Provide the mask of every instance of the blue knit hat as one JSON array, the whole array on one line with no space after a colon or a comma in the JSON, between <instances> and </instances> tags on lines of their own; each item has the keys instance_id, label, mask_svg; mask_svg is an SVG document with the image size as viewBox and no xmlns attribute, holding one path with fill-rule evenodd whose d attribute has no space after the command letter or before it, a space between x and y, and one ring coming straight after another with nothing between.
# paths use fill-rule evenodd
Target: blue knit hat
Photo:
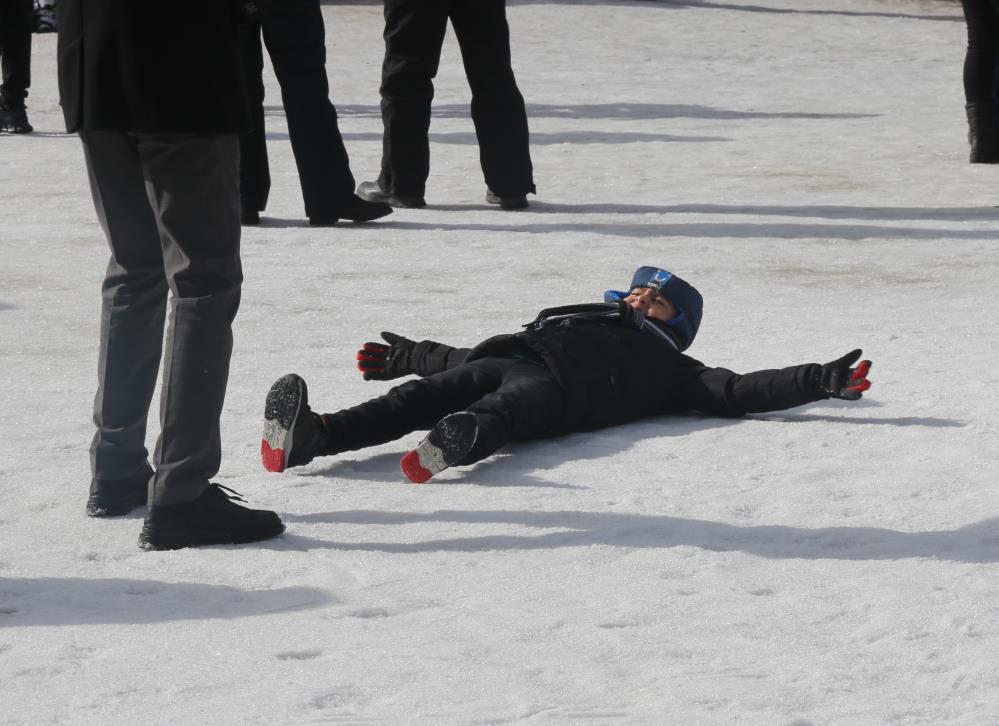
<instances>
[{"instance_id":1,"label":"blue knit hat","mask_svg":"<svg viewBox=\"0 0 999 726\"><path fill-rule=\"evenodd\" d=\"M665 323L666 329L676 341L680 350L688 348L695 338L702 318L703 308L703 300L701 294L687 282L664 269L648 266L642 266L635 271L628 292L609 290L604 293L605 302L614 302L627 296L632 289L647 287L657 290L677 308L678 314L671 320Z\"/></svg>"}]
</instances>

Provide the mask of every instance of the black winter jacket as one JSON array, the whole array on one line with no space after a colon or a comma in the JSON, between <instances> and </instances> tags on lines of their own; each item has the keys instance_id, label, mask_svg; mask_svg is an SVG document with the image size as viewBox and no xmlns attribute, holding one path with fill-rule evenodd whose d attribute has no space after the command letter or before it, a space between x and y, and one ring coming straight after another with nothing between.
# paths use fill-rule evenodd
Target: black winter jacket
<instances>
[{"instance_id":1,"label":"black winter jacket","mask_svg":"<svg viewBox=\"0 0 999 726\"><path fill-rule=\"evenodd\" d=\"M830 397L820 387L821 365L813 363L740 375L726 369L710 367L678 351L661 338L646 331L602 323L578 323L491 337L471 349L461 349L428 340L417 343L410 360L411 371L424 377L483 357L533 356L549 368L566 392L567 408L564 430L591 430L646 417L694 411L716 416L737 417L747 413L783 410Z\"/></svg>"},{"instance_id":2,"label":"black winter jacket","mask_svg":"<svg viewBox=\"0 0 999 726\"><path fill-rule=\"evenodd\" d=\"M210 134L238 133L251 128L237 41L237 3L232 0L60 0L58 10L58 77L61 103L68 132L100 130L132 132Z\"/></svg>"}]
</instances>

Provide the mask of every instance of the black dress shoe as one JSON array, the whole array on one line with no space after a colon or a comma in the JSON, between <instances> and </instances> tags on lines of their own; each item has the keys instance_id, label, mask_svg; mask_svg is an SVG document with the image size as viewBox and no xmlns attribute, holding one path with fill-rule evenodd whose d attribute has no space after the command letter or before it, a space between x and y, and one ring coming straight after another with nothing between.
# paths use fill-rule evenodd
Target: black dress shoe
<instances>
[{"instance_id":1,"label":"black dress shoe","mask_svg":"<svg viewBox=\"0 0 999 726\"><path fill-rule=\"evenodd\" d=\"M377 182L362 182L357 189L357 195L362 199L369 202L378 202L387 204L393 207L414 208L422 208L427 205L423 196L398 195L394 195L381 188Z\"/></svg>"},{"instance_id":2,"label":"black dress shoe","mask_svg":"<svg viewBox=\"0 0 999 726\"><path fill-rule=\"evenodd\" d=\"M23 134L31 133L34 129L28 120L25 107L21 105L9 104L0 102L0 133Z\"/></svg>"},{"instance_id":3,"label":"black dress shoe","mask_svg":"<svg viewBox=\"0 0 999 726\"><path fill-rule=\"evenodd\" d=\"M86 513L92 517L106 517L121 516L127 514L137 507L143 506L147 503L148 485L154 471L146 461L142 468L130 477L119 480L110 480L92 479L89 496L86 507Z\"/></svg>"},{"instance_id":4,"label":"black dress shoe","mask_svg":"<svg viewBox=\"0 0 999 726\"><path fill-rule=\"evenodd\" d=\"M259 225L260 221L259 211L249 208L241 208L241 226L246 226Z\"/></svg>"},{"instance_id":5,"label":"black dress shoe","mask_svg":"<svg viewBox=\"0 0 999 726\"><path fill-rule=\"evenodd\" d=\"M515 195L502 197L487 189L486 195L485 199L487 203L497 205L506 210L515 210L527 208L528 204L526 194Z\"/></svg>"},{"instance_id":6,"label":"black dress shoe","mask_svg":"<svg viewBox=\"0 0 999 726\"><path fill-rule=\"evenodd\" d=\"M357 223L369 222L391 214L394 210L388 203L368 201L352 194L347 200L337 206L337 211L330 214L311 215L309 219L311 226L332 226L342 219Z\"/></svg>"},{"instance_id":7,"label":"black dress shoe","mask_svg":"<svg viewBox=\"0 0 999 726\"><path fill-rule=\"evenodd\" d=\"M238 505L234 501L244 501L237 492L212 482L198 499L175 505L154 505L149 508L139 539L139 546L146 550L171 550L197 546L246 543L269 539L282 533L286 528L276 513L268 510L254 510Z\"/></svg>"}]
</instances>

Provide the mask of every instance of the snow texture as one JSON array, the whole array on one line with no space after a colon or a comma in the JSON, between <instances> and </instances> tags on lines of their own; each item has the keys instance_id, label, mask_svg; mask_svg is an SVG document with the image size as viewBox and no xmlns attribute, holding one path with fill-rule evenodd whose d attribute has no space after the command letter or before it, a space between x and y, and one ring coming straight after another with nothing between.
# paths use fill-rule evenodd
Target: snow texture
<instances>
[{"instance_id":1,"label":"snow texture","mask_svg":"<svg viewBox=\"0 0 999 726\"><path fill-rule=\"evenodd\" d=\"M217 481L282 514L289 531L270 543L153 553L135 546L143 512L103 522L85 517L100 282L108 253L90 199L79 140L62 133L54 71L55 37L36 35L30 113L35 135L0 138L0 722L7 724L779 724L988 724L999 719L999 497L997 340L999 169L968 164L961 73L966 38L958 4L915 0L535 1L509 4L515 70L528 105L538 193L524 213L486 206L460 55L449 33L436 86L427 210L401 210L378 224L307 227L276 81L268 74L267 118L274 185L262 225L243 232L245 282L223 428L224 462ZM424 486L404 482L397 461L423 434L273 476L262 470L258 455L264 396L279 375L299 372L319 410L336 410L387 390L389 383L363 382L352 360L359 344L385 330L462 345L517 328L545 306L598 300L643 264L666 266L698 286L707 302L693 357L740 371L836 358L857 346L874 360L872 391L856 404L834 401L736 421L682 415L513 447L471 468L448 470ZM357 182L374 178L380 153L379 74L383 50L380 3L324 3L333 93Z\"/></svg>"}]
</instances>

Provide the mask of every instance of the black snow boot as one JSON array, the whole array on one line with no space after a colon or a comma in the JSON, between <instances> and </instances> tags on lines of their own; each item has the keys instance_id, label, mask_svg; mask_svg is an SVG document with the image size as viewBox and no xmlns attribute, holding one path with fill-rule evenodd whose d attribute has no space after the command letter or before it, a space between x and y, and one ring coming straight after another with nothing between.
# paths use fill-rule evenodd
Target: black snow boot
<instances>
[{"instance_id":1,"label":"black snow boot","mask_svg":"<svg viewBox=\"0 0 999 726\"><path fill-rule=\"evenodd\" d=\"M237 492L212 482L198 499L175 505L154 505L149 508L139 539L139 546L146 550L171 550L197 546L246 543L269 539L282 533L285 527L278 515L273 511L252 509L238 505L236 501L244 501Z\"/></svg>"},{"instance_id":2,"label":"black snow boot","mask_svg":"<svg viewBox=\"0 0 999 726\"><path fill-rule=\"evenodd\" d=\"M261 458L264 469L276 473L283 472L286 468L308 464L315 456L325 453L333 453L328 446L330 437L325 421L309 408L307 387L304 380L296 374L288 374L277 380L269 390L265 403L265 419L261 445Z\"/></svg>"},{"instance_id":3,"label":"black snow boot","mask_svg":"<svg viewBox=\"0 0 999 726\"><path fill-rule=\"evenodd\" d=\"M402 457L400 467L404 475L413 483L423 483L442 471L460 462L468 454L475 442L478 430L475 415L470 412L458 412L447 416L440 420L416 448Z\"/></svg>"},{"instance_id":4,"label":"black snow boot","mask_svg":"<svg viewBox=\"0 0 999 726\"><path fill-rule=\"evenodd\" d=\"M979 163L990 164L999 163L999 124L994 110L991 104L971 103L966 106L969 128L968 138L970 145L970 163Z\"/></svg>"}]
</instances>

